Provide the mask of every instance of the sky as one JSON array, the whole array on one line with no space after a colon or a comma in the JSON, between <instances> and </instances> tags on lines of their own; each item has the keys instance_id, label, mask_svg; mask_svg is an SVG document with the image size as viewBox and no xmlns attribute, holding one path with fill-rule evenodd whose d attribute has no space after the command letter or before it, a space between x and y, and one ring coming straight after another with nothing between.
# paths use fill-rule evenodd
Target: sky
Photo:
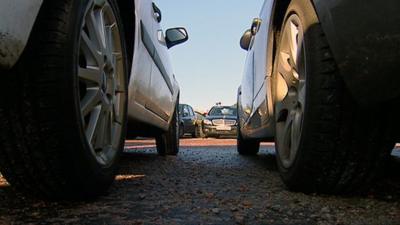
<instances>
[{"instance_id":1,"label":"sky","mask_svg":"<svg viewBox=\"0 0 400 225\"><path fill-rule=\"evenodd\" d=\"M162 25L165 31L168 28L184 26L188 31L189 35L189 41L183 44L170 49L170 53L175 75L180 85L181 91L180 102L191 105L196 110L205 111L211 108L215 103L220 102L224 105L232 105L236 103L236 93L241 81L246 55L246 51L242 50L239 45L240 38L246 29L250 28L252 20L258 16L264 0L252 0L248 1L242 0L154 0L162 12Z\"/></svg>"}]
</instances>

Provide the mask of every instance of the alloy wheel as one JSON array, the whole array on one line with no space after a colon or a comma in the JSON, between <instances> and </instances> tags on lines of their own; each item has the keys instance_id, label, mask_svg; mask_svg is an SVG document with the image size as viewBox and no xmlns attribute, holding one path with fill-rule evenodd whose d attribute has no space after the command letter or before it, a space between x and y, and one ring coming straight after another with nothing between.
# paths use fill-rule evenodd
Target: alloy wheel
<instances>
[{"instance_id":1,"label":"alloy wheel","mask_svg":"<svg viewBox=\"0 0 400 225\"><path fill-rule=\"evenodd\" d=\"M82 26L80 38L80 50L78 70L80 97L80 108L87 141L95 158L101 165L106 166L110 165L113 161L118 151L123 132L123 125L125 116L126 90L126 85L123 56L120 33L116 17L110 4L105 0L96 0L90 3L86 12Z\"/></svg>"},{"instance_id":2,"label":"alloy wheel","mask_svg":"<svg viewBox=\"0 0 400 225\"><path fill-rule=\"evenodd\" d=\"M288 169L294 163L300 144L302 130L306 96L306 74L305 61L304 38L304 33L300 19L296 14L292 14L286 21L281 36L280 48L277 54L276 77L276 103L275 107L276 111L276 141L278 153L283 166Z\"/></svg>"}]
</instances>

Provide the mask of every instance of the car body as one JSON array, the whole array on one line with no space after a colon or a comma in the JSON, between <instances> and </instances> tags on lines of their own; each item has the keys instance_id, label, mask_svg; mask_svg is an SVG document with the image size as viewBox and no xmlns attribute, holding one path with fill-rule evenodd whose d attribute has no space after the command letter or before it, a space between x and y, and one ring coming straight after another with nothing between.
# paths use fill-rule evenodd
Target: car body
<instances>
[{"instance_id":1,"label":"car body","mask_svg":"<svg viewBox=\"0 0 400 225\"><path fill-rule=\"evenodd\" d=\"M284 49L286 44L292 47L296 44L298 55L293 57L288 53L287 66L297 66L298 56L305 62L301 72L307 71L307 67L313 70L319 65L325 63L321 68L325 68L325 72L318 72L322 74L334 74L337 84L330 80L326 80L332 84L320 84L331 88L337 85L337 89L332 89L332 93L339 93L354 102L350 106L340 102L343 112L351 111L355 108L375 109L390 104L400 97L400 91L396 85L400 78L397 74L396 66L400 63L399 39L400 29L394 26L400 19L400 15L396 12L400 6L399 2L394 0L386 1L383 5L379 0L374 0L366 2L361 0L290 0L286 1L272 0L265 0L258 18L254 19L250 29L246 31L241 40L241 47L248 51L245 66L243 78L238 93L239 141L248 142L245 146L253 146L255 151L247 152L252 154L258 152L259 141L278 140L277 127L291 115L288 111L278 111L291 94L298 96L300 92L307 99L321 97L320 101L309 101L313 104L298 103L303 107L313 107L302 112L302 118L299 126L303 128L303 115L317 109L317 104L337 98L317 93L302 93L298 87L291 87L288 80L283 76L279 66L284 65ZM298 172L292 171L283 166L280 170L289 187L297 190L312 189L304 184L299 185L290 177ZM308 55L307 51L318 51L310 46L307 50L308 41L314 38L315 46L323 45L326 50L325 55ZM291 44L280 38L286 37L285 29L288 23L292 23L293 32L299 32ZM382 117L376 123L383 123L384 116L375 115L370 118ZM299 77L300 71L293 82L304 82ZM328 118L336 110L329 110L325 114ZM303 133L295 135L298 139L308 136ZM307 117L307 125L312 123L311 117ZM317 29L321 36L313 36ZM297 159L293 158L291 163L296 163ZM314 113L313 120L319 118ZM303 146L304 141L300 141L299 146ZM325 61L318 61L325 56ZM361 122L356 127L364 126ZM296 22L291 21L296 16ZM358 151L356 146L352 151ZM313 182L318 183L317 177ZM350 126L343 123L343 127ZM385 125L386 129L392 125ZM325 188L323 192L330 192ZM317 183L314 188L318 190ZM306 90L307 86L301 86Z\"/></svg>"},{"instance_id":2,"label":"car body","mask_svg":"<svg viewBox=\"0 0 400 225\"><path fill-rule=\"evenodd\" d=\"M196 132L197 126L196 119L196 115L193 109L190 105L184 104L180 104L179 106L180 126L180 135L182 138L185 134L189 134L193 137L196 137Z\"/></svg>"},{"instance_id":3,"label":"car body","mask_svg":"<svg viewBox=\"0 0 400 225\"><path fill-rule=\"evenodd\" d=\"M153 7L155 6L153 2L136 0L133 6L130 2L131 9L128 7L121 7L123 11L130 10L135 17L133 20L135 24L130 25L134 29L134 34L129 45L135 53L133 56L132 63L139 66L132 67L129 91L129 119L133 127L137 123L142 122L151 126L165 131L167 129L179 95L179 87L172 69L167 45L164 34L159 22L155 18ZM1 53L0 64L0 68L5 69L10 69L17 61L21 55L29 39L29 36L43 1L41 0L19 0L17 1L7 0L1 3L0 11L4 18L0 23L0 49ZM25 15L22 19L19 15ZM137 135L146 135L146 133L140 134ZM152 82L152 86L148 85Z\"/></svg>"},{"instance_id":4,"label":"car body","mask_svg":"<svg viewBox=\"0 0 400 225\"><path fill-rule=\"evenodd\" d=\"M17 61L25 47L28 41L29 36L43 0L5 0L0 3L0 14L3 18L0 22L0 69L10 69ZM25 15L21 18L20 15Z\"/></svg>"},{"instance_id":5,"label":"car body","mask_svg":"<svg viewBox=\"0 0 400 225\"><path fill-rule=\"evenodd\" d=\"M155 4L150 1L135 1L136 7L140 9L136 12L136 29L135 46L136 50L133 59L133 63L140 66L132 67L132 75L130 85L128 117L129 123L128 127L136 127L138 123L143 126L143 124L150 125L149 129L143 133L134 129L127 128L139 136L144 136L149 134L153 136L152 127L155 131L160 130L167 131L179 97L179 86L175 77L168 51L170 47L162 29L160 25L161 20L155 19L154 10L155 8L159 10Z\"/></svg>"},{"instance_id":6,"label":"car body","mask_svg":"<svg viewBox=\"0 0 400 225\"><path fill-rule=\"evenodd\" d=\"M237 133L237 111L236 107L228 106L216 106L212 107L203 121L203 132L206 137L220 137L224 136L229 137L236 137Z\"/></svg>"},{"instance_id":7,"label":"car body","mask_svg":"<svg viewBox=\"0 0 400 225\"><path fill-rule=\"evenodd\" d=\"M189 40L185 28L174 28L163 31L160 25L162 18L162 12L153 1L136 0L128 1L119 0L79 1L6 0L0 2L0 13L3 18L0 22L0 70L3 82L18 94L8 99L0 98L0 108L5 112L2 118L3 135L11 139L17 136L16 130L31 133L42 122L49 126L31 135L23 135L41 142L44 136L53 135L52 142L61 145L25 145L31 141L14 146L15 151L27 148L37 156L43 154L36 163L44 166L41 171L14 174L12 168L4 164L0 165L4 176L12 181L23 180L32 173L42 176L42 171L53 171L65 180L56 184L48 178L38 178L60 186L56 192L43 188L40 192L33 181L21 189L30 190L38 196L46 196L52 198L81 198L100 195L111 184L115 174L119 156L122 151L127 129L129 136L157 137L157 149L161 155L176 155L179 148L178 126L178 110L180 89L174 74L168 52L169 48ZM30 113L29 122L25 121L23 126L18 115L12 124L7 122L13 114ZM61 156L57 151L68 153L76 150L75 154ZM19 163L16 167L29 163L18 157ZM58 124L64 131L58 131L50 124ZM52 162L59 170L47 168ZM30 131L26 130L28 122L33 127ZM47 116L53 110L57 117ZM27 79L26 73L31 73L32 79ZM11 144L2 143L2 149ZM10 182L18 188L19 182ZM75 163L65 163L68 158ZM79 185L74 188L68 185Z\"/></svg>"},{"instance_id":8,"label":"car body","mask_svg":"<svg viewBox=\"0 0 400 225\"><path fill-rule=\"evenodd\" d=\"M400 96L400 90L394 85L400 78L392 72L399 61L400 53L395 46L399 46L399 30L390 25L400 20L400 15L395 12L399 3L394 0L388 1L383 6L379 0L370 1L366 7L361 0L354 1L348 0L344 1L334 0L325 1L319 0L312 0L332 50L344 80L356 101L362 104L373 104ZM272 97L272 80L274 37L274 29L279 26L283 19L282 10L286 8L290 1L266 0L260 13L262 24L253 41L253 46L247 57L245 73L238 92L239 101L241 106L239 112L243 131L243 135L256 138L274 137L273 127L274 123L271 119L274 112L273 107L274 103ZM381 74L381 79L376 79L375 74ZM352 65L362 66L362 71ZM252 127L247 129L251 120ZM379 56L386 55L384 60ZM379 12L374 10L380 8ZM381 87L386 87L383 91Z\"/></svg>"}]
</instances>

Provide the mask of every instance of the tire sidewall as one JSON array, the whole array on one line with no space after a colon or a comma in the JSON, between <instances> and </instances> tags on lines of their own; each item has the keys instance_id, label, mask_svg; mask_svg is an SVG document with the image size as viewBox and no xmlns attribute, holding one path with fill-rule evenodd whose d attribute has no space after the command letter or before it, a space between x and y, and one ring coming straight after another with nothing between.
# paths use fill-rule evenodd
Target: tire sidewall
<instances>
[{"instance_id":1,"label":"tire sidewall","mask_svg":"<svg viewBox=\"0 0 400 225\"><path fill-rule=\"evenodd\" d=\"M180 136L179 123L179 112L178 114L179 107L178 109L179 103L179 98L178 98L174 112L174 116L171 122L170 138L169 143L170 141L170 146L169 153L173 155L176 155L179 151Z\"/></svg>"},{"instance_id":2,"label":"tire sidewall","mask_svg":"<svg viewBox=\"0 0 400 225\"><path fill-rule=\"evenodd\" d=\"M179 151L180 133L179 111L178 110L179 102L179 98L178 98L175 109L173 113L173 117L172 117L168 131L162 133L158 136L156 138L157 151L159 155L163 156L170 155L177 155Z\"/></svg>"}]
</instances>

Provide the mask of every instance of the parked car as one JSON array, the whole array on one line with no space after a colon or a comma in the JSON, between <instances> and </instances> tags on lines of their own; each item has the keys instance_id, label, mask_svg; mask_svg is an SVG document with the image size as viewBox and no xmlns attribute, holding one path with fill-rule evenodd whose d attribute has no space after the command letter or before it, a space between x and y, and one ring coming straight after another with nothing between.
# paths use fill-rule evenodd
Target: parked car
<instances>
[{"instance_id":1,"label":"parked car","mask_svg":"<svg viewBox=\"0 0 400 225\"><path fill-rule=\"evenodd\" d=\"M196 137L196 131L197 127L196 120L196 115L193 109L190 105L184 104L180 104L179 106L179 110L180 122L179 131L180 137L182 137L186 134L190 134L192 137Z\"/></svg>"},{"instance_id":2,"label":"parked car","mask_svg":"<svg viewBox=\"0 0 400 225\"><path fill-rule=\"evenodd\" d=\"M397 67L400 63L399 29L392 25L400 22L400 2L395 0L386 1L383 5L379 0L363 1L341 0L322 1L312 0L294 0L288 1L266 0L261 10L260 17L254 20L250 29L245 32L241 40L241 47L248 51L246 67L241 85L238 91L239 130L238 139L238 152L245 155L256 154L259 149L260 141L275 139L277 154L277 164L284 183L292 190L307 192L334 193L350 193L368 187L381 166L383 161L390 153L399 134L394 132L400 118L396 115L400 90L397 85L400 78L397 73Z\"/></svg>"},{"instance_id":3,"label":"parked car","mask_svg":"<svg viewBox=\"0 0 400 225\"><path fill-rule=\"evenodd\" d=\"M178 125L179 86L173 74L168 54L168 49L187 40L188 36L184 28L167 29L164 36L160 26L162 15L160 9L151 1L136 0L132 1L105 0L101 1L61 0L44 1L40 0L3 0L0 4L0 65L3 88L0 99L0 170L10 184L18 190L41 197L54 199L91 198L103 194L114 180L120 154L123 149L127 126L131 134L156 137L158 154L177 154L179 148Z\"/></svg>"},{"instance_id":4,"label":"parked car","mask_svg":"<svg viewBox=\"0 0 400 225\"><path fill-rule=\"evenodd\" d=\"M208 114L203 121L203 130L205 137L214 137L218 138L223 136L232 137L236 137L237 133L237 111L236 107L228 106L215 106L211 108Z\"/></svg>"}]
</instances>

